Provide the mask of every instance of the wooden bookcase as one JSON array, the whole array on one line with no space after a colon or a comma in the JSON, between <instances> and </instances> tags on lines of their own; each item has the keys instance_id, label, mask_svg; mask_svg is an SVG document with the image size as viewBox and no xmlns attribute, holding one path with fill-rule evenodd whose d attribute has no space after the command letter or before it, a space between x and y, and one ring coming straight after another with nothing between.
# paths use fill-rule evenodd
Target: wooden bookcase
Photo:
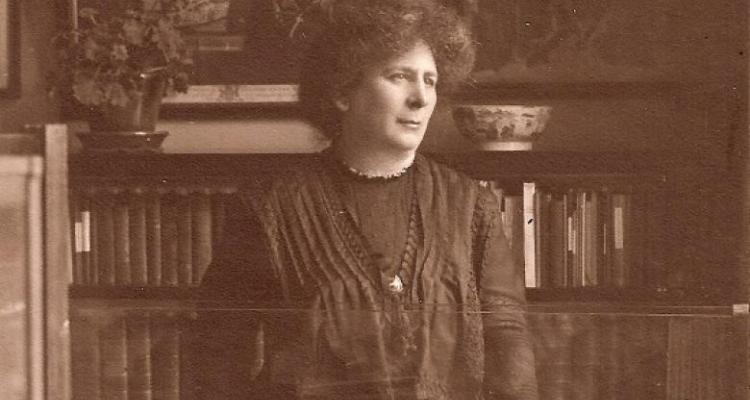
<instances>
[{"instance_id":1,"label":"wooden bookcase","mask_svg":"<svg viewBox=\"0 0 750 400\"><path fill-rule=\"evenodd\" d=\"M713 175L711 168L685 167L685 160L696 159L692 154L531 152L439 154L433 156L478 179L496 183L508 194L521 192L523 182L531 181L564 187L623 187L645 196L643 217L650 227L644 240L651 250L641 267L648 269L647 279L625 286L547 287L528 289L529 325L534 334L542 399L567 394L579 399L618 398L615 393L627 393L630 398L672 399L690 395L696 398L745 399L737 384L744 383L747 312L744 290L735 280L711 275L719 260L726 260L725 238L710 239L699 261L684 263L683 244L672 239L671 231L687 229L680 223L685 207L673 207L669 200L687 193L698 198L706 194L686 191L683 183L697 173ZM85 399L98 395L94 388L132 392L166 390L181 399L191 399L190 385L177 385L174 373L190 376L190 364L170 365L175 357L189 359L190 323L195 320L193 294L208 261L223 219L222 199L236 190L238 183L249 175L272 173L304 161L310 155L268 154L112 154L85 154L74 155L70 161L73 225L89 239L76 241L73 284L70 288L73 331L73 390ZM151 270L155 250L148 246L158 234L172 237L171 241L160 240L158 274ZM116 342L117 350L101 353L108 342ZM733 266L724 265L728 275L741 274ZM91 368L91 358L99 357L101 369ZM142 340L134 344L125 339L134 335ZM78 342L75 334L89 334ZM137 366L127 354L136 354ZM173 374L166 374L158 368L168 368ZM700 397L709 390L714 397Z\"/></svg>"}]
</instances>

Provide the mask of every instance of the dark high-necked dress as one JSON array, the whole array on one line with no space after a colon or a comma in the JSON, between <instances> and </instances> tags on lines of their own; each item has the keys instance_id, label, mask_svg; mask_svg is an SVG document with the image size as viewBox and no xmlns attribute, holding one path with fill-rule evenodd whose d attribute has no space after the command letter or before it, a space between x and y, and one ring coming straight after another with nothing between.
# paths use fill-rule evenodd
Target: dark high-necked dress
<instances>
[{"instance_id":1,"label":"dark high-necked dress","mask_svg":"<svg viewBox=\"0 0 750 400\"><path fill-rule=\"evenodd\" d=\"M524 316L523 270L511 253L503 233L498 202L494 194L478 182L420 155L403 175L388 179L367 179L350 172L326 151L293 171L273 177L252 179L230 203L223 244L217 251L200 287L205 308L199 320L203 326L197 342L200 362L197 397L208 399L263 399L292 398L317 399L537 399L533 351Z\"/></svg>"}]
</instances>

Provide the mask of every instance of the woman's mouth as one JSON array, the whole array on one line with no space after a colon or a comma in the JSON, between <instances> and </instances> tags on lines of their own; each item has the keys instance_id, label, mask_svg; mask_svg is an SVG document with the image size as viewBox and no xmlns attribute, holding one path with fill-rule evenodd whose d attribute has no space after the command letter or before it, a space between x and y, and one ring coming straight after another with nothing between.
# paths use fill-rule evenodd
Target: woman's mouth
<instances>
[{"instance_id":1,"label":"woman's mouth","mask_svg":"<svg viewBox=\"0 0 750 400\"><path fill-rule=\"evenodd\" d=\"M399 118L397 121L399 124L412 128L418 128L421 124L420 122L416 120Z\"/></svg>"}]
</instances>

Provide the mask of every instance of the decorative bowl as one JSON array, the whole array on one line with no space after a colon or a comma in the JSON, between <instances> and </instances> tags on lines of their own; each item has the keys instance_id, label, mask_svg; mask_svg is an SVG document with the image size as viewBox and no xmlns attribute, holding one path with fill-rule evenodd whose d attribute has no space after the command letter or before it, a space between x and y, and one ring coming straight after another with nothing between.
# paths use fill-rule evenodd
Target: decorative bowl
<instances>
[{"instance_id":1,"label":"decorative bowl","mask_svg":"<svg viewBox=\"0 0 750 400\"><path fill-rule=\"evenodd\" d=\"M530 150L533 143L544 129L550 117L552 107L541 105L505 105L483 104L460 104L453 107L453 118L458 129L461 134L475 143L481 150Z\"/></svg>"}]
</instances>

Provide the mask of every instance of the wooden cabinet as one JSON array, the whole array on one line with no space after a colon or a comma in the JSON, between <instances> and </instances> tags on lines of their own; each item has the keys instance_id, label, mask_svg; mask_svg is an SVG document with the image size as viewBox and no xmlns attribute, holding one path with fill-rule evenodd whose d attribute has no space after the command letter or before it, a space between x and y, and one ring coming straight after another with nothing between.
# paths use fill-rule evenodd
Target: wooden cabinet
<instances>
[{"instance_id":1,"label":"wooden cabinet","mask_svg":"<svg viewBox=\"0 0 750 400\"><path fill-rule=\"evenodd\" d=\"M524 182L533 181L565 187L623 187L646 196L642 217L649 220L649 229L640 233L653 251L643 258L640 268L650 268L648 278L620 286L606 285L528 288L529 309L528 320L534 336L542 398L610 399L631 398L675 399L679 398L744 399L745 346L747 311L742 288L724 277L705 282L703 277L712 275L715 263L682 263L684 244L674 240L671 231L686 229L679 216L685 209L671 206L677 193L701 198L702 192L688 192L680 185L694 171L676 160L691 160L691 155L638 153L522 153L441 154L436 157L481 180L496 182L508 194L519 193ZM196 317L192 296L210 259L226 218L224 202L249 175L274 173L304 161L310 155L212 155L208 154L78 155L70 161L75 231L89 236L78 237L71 290L73 309L73 340L73 388L85 398L98 385L93 374L121 393L140 393L144 379L149 379L151 391L168 386L173 396L191 398L192 389L183 378L191 374L190 363L170 364L173 359L190 360L191 325ZM706 237L703 259L724 258L724 238ZM135 366L131 354L150 356ZM92 356L104 369L91 371ZM740 274L729 265L725 266L728 274ZM108 343L116 343L116 350L107 349ZM140 337L139 342L131 342L129 337Z\"/></svg>"}]
</instances>

